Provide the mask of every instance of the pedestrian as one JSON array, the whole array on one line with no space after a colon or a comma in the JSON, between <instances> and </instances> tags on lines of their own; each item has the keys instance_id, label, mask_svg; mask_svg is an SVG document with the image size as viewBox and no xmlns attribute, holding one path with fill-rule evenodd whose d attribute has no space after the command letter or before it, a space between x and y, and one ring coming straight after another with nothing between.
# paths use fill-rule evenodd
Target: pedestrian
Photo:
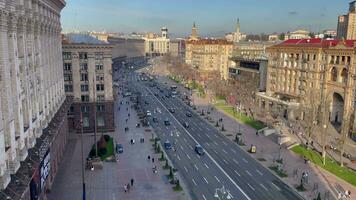
<instances>
[{"instance_id":1,"label":"pedestrian","mask_svg":"<svg viewBox=\"0 0 356 200\"><path fill-rule=\"evenodd\" d=\"M154 163L154 158L152 156L152 163Z\"/></svg>"},{"instance_id":2,"label":"pedestrian","mask_svg":"<svg viewBox=\"0 0 356 200\"><path fill-rule=\"evenodd\" d=\"M135 140L133 138L132 142L133 140L133 144L135 144Z\"/></svg>"},{"instance_id":3,"label":"pedestrian","mask_svg":"<svg viewBox=\"0 0 356 200\"><path fill-rule=\"evenodd\" d=\"M134 183L134 179L132 177L131 181L131 185L132 187Z\"/></svg>"},{"instance_id":4,"label":"pedestrian","mask_svg":"<svg viewBox=\"0 0 356 200\"><path fill-rule=\"evenodd\" d=\"M130 189L130 184L128 182L127 186L127 190L129 193Z\"/></svg>"},{"instance_id":5,"label":"pedestrian","mask_svg":"<svg viewBox=\"0 0 356 200\"><path fill-rule=\"evenodd\" d=\"M133 139L130 140L132 146L133 143Z\"/></svg>"},{"instance_id":6,"label":"pedestrian","mask_svg":"<svg viewBox=\"0 0 356 200\"><path fill-rule=\"evenodd\" d=\"M124 188L125 194L127 191L127 185L125 183Z\"/></svg>"},{"instance_id":7,"label":"pedestrian","mask_svg":"<svg viewBox=\"0 0 356 200\"><path fill-rule=\"evenodd\" d=\"M256 131L256 136L258 136L258 131Z\"/></svg>"},{"instance_id":8,"label":"pedestrian","mask_svg":"<svg viewBox=\"0 0 356 200\"><path fill-rule=\"evenodd\" d=\"M149 154L147 158L148 158L149 161L151 159Z\"/></svg>"}]
</instances>

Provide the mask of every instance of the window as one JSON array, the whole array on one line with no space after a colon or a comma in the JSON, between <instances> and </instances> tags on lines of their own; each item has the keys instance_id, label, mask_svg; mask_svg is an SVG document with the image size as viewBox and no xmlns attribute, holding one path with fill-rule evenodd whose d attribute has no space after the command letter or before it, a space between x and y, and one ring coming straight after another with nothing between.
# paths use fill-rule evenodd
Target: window
<instances>
[{"instance_id":1,"label":"window","mask_svg":"<svg viewBox=\"0 0 356 200\"><path fill-rule=\"evenodd\" d=\"M88 107L90 106L81 106L81 112L84 113L88 113L90 108Z\"/></svg>"},{"instance_id":2,"label":"window","mask_svg":"<svg viewBox=\"0 0 356 200\"><path fill-rule=\"evenodd\" d=\"M104 127L105 125L105 121L103 116L98 116L97 119L97 126L100 127Z\"/></svg>"},{"instance_id":3,"label":"window","mask_svg":"<svg viewBox=\"0 0 356 200\"><path fill-rule=\"evenodd\" d=\"M96 70L103 70L104 67L103 64L99 63L96 63Z\"/></svg>"},{"instance_id":4,"label":"window","mask_svg":"<svg viewBox=\"0 0 356 200\"><path fill-rule=\"evenodd\" d=\"M82 102L89 102L89 95L82 95L81 98Z\"/></svg>"},{"instance_id":5,"label":"window","mask_svg":"<svg viewBox=\"0 0 356 200\"><path fill-rule=\"evenodd\" d=\"M104 74L98 74L96 77L96 81L103 81L104 79Z\"/></svg>"},{"instance_id":6,"label":"window","mask_svg":"<svg viewBox=\"0 0 356 200\"><path fill-rule=\"evenodd\" d=\"M82 92L86 92L90 89L89 88L88 84L85 84L81 85L81 90Z\"/></svg>"},{"instance_id":7,"label":"window","mask_svg":"<svg viewBox=\"0 0 356 200\"><path fill-rule=\"evenodd\" d=\"M80 70L88 70L88 64L86 63L80 63Z\"/></svg>"},{"instance_id":8,"label":"window","mask_svg":"<svg viewBox=\"0 0 356 200\"><path fill-rule=\"evenodd\" d=\"M342 83L347 84L348 76L348 70L344 68L341 73Z\"/></svg>"},{"instance_id":9,"label":"window","mask_svg":"<svg viewBox=\"0 0 356 200\"><path fill-rule=\"evenodd\" d=\"M65 92L73 92L73 85L67 85L66 83L65 88Z\"/></svg>"},{"instance_id":10,"label":"window","mask_svg":"<svg viewBox=\"0 0 356 200\"><path fill-rule=\"evenodd\" d=\"M105 110L105 105L97 105L97 112L104 112Z\"/></svg>"},{"instance_id":11,"label":"window","mask_svg":"<svg viewBox=\"0 0 356 200\"><path fill-rule=\"evenodd\" d=\"M84 60L82 59L86 60L88 58L87 53L88 52L79 52L79 59Z\"/></svg>"},{"instance_id":12,"label":"window","mask_svg":"<svg viewBox=\"0 0 356 200\"><path fill-rule=\"evenodd\" d=\"M97 84L96 86L96 90L99 91L104 91L104 84Z\"/></svg>"},{"instance_id":13,"label":"window","mask_svg":"<svg viewBox=\"0 0 356 200\"><path fill-rule=\"evenodd\" d=\"M72 81L72 74L64 74L64 81Z\"/></svg>"},{"instance_id":14,"label":"window","mask_svg":"<svg viewBox=\"0 0 356 200\"><path fill-rule=\"evenodd\" d=\"M337 81L337 71L335 67L334 66L331 70L331 80L333 81Z\"/></svg>"},{"instance_id":15,"label":"window","mask_svg":"<svg viewBox=\"0 0 356 200\"><path fill-rule=\"evenodd\" d=\"M97 101L105 101L105 96L103 95L98 95L97 97Z\"/></svg>"},{"instance_id":16,"label":"window","mask_svg":"<svg viewBox=\"0 0 356 200\"><path fill-rule=\"evenodd\" d=\"M88 128L89 126L89 117L83 117L83 126L84 128Z\"/></svg>"},{"instance_id":17,"label":"window","mask_svg":"<svg viewBox=\"0 0 356 200\"><path fill-rule=\"evenodd\" d=\"M64 63L64 70L67 71L71 71L72 70L71 67L72 69L72 64L70 63Z\"/></svg>"},{"instance_id":18,"label":"window","mask_svg":"<svg viewBox=\"0 0 356 200\"><path fill-rule=\"evenodd\" d=\"M71 107L69 108L68 113L74 113L74 107L73 106L69 106Z\"/></svg>"},{"instance_id":19,"label":"window","mask_svg":"<svg viewBox=\"0 0 356 200\"><path fill-rule=\"evenodd\" d=\"M96 60L100 60L103 59L103 52L95 52L95 58Z\"/></svg>"},{"instance_id":20,"label":"window","mask_svg":"<svg viewBox=\"0 0 356 200\"><path fill-rule=\"evenodd\" d=\"M63 57L64 60L68 60L72 59L72 57L71 52L63 52L62 56L63 54Z\"/></svg>"},{"instance_id":21,"label":"window","mask_svg":"<svg viewBox=\"0 0 356 200\"><path fill-rule=\"evenodd\" d=\"M81 81L88 81L88 74L84 73L81 73Z\"/></svg>"}]
</instances>

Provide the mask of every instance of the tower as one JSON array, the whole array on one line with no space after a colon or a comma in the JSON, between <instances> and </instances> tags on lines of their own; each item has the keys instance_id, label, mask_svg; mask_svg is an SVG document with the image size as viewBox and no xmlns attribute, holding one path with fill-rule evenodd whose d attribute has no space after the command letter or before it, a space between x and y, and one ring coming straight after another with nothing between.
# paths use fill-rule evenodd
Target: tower
<instances>
[{"instance_id":1,"label":"tower","mask_svg":"<svg viewBox=\"0 0 356 200\"><path fill-rule=\"evenodd\" d=\"M198 38L197 30L195 22L194 21L192 28L191 37L190 35L190 40L197 40Z\"/></svg>"},{"instance_id":2,"label":"tower","mask_svg":"<svg viewBox=\"0 0 356 200\"><path fill-rule=\"evenodd\" d=\"M168 39L168 28L164 27L163 28L162 26L161 31L162 38Z\"/></svg>"},{"instance_id":3,"label":"tower","mask_svg":"<svg viewBox=\"0 0 356 200\"><path fill-rule=\"evenodd\" d=\"M241 39L240 27L240 23L239 18L237 18L236 29L236 31L233 35L233 41L235 42L239 42Z\"/></svg>"}]
</instances>

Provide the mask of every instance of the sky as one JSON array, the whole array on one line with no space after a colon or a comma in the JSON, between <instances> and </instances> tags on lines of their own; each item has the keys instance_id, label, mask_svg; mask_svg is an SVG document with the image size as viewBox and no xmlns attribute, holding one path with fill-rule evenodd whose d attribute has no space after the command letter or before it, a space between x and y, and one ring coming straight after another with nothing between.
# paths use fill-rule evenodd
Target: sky
<instances>
[{"instance_id":1,"label":"sky","mask_svg":"<svg viewBox=\"0 0 356 200\"><path fill-rule=\"evenodd\" d=\"M187 36L191 31L191 26L195 20L198 29L198 33L203 36L220 36L226 33L235 31L237 18L239 18L242 32L250 34L254 34L292 31L298 29L306 29L316 32L328 29L336 30L337 24L337 15L346 14L348 10L348 3L352 0L300 0L296 1L292 0L66 0L66 5L61 14L61 19L63 31L71 31L75 30L84 31L101 31L131 33L132 32L154 32L159 33L161 27L165 26L169 29L169 33L178 36Z\"/></svg>"}]
</instances>

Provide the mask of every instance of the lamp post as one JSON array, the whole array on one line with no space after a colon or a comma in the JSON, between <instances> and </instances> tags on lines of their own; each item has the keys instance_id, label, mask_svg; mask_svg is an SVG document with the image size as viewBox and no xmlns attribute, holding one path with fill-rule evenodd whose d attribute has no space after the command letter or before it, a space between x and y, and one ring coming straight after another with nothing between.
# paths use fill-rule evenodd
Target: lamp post
<instances>
[{"instance_id":1,"label":"lamp post","mask_svg":"<svg viewBox=\"0 0 356 200\"><path fill-rule=\"evenodd\" d=\"M233 197L230 192L229 190L225 189L225 186L222 186L222 188L216 188L215 190L214 197L219 199L220 200L227 199L229 200L233 198ZM220 195L218 194L221 193Z\"/></svg>"},{"instance_id":2,"label":"lamp post","mask_svg":"<svg viewBox=\"0 0 356 200\"><path fill-rule=\"evenodd\" d=\"M82 198L84 200L86 200L86 192L85 179L84 158L84 152L83 148L84 150L83 137L83 124L82 111L81 113L81 117L80 121L81 129L81 164L82 170L81 168L82 174L82 193L83 191Z\"/></svg>"}]
</instances>

